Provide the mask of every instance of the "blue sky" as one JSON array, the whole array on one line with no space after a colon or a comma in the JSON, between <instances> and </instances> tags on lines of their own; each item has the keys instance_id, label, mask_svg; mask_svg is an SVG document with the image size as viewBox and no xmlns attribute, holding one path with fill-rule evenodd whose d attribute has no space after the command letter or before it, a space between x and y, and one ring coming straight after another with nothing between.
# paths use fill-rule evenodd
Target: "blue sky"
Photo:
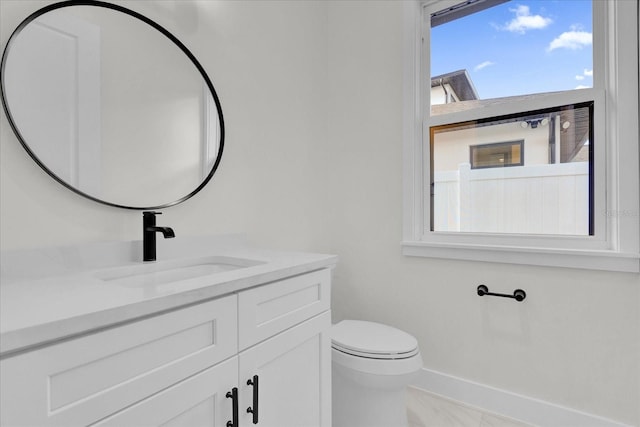
<instances>
[{"instance_id":1,"label":"blue sky","mask_svg":"<svg viewBox=\"0 0 640 427\"><path fill-rule=\"evenodd\" d=\"M508 2L436 27L431 30L431 76L438 75L461 69L468 71L481 99L573 89L581 87L592 87L593 78L592 41L592 11L591 0L513 0Z\"/></svg>"}]
</instances>

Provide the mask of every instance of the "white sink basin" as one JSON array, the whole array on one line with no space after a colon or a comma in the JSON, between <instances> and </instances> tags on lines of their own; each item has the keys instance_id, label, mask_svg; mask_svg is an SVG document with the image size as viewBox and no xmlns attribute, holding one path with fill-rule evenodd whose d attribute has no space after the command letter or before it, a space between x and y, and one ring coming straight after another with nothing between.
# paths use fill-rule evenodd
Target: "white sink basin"
<instances>
[{"instance_id":1,"label":"white sink basin","mask_svg":"<svg viewBox=\"0 0 640 427\"><path fill-rule=\"evenodd\" d=\"M94 273L94 277L103 281L124 286L143 286L167 284L249 267L265 263L256 260L219 256L210 256L208 257L159 261L131 266L115 268Z\"/></svg>"}]
</instances>

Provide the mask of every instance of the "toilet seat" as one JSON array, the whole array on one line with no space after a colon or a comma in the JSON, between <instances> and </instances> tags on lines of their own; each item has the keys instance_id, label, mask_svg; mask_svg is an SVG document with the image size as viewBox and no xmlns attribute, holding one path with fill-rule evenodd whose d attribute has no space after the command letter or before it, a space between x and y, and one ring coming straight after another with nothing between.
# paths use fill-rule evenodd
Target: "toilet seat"
<instances>
[{"instance_id":1,"label":"toilet seat","mask_svg":"<svg viewBox=\"0 0 640 427\"><path fill-rule=\"evenodd\" d=\"M417 348L412 351L408 352L398 353L372 353L354 350L349 348L345 348L332 342L332 348L343 353L351 355L365 358L376 359L389 360L410 358L418 353L418 349Z\"/></svg>"},{"instance_id":2,"label":"toilet seat","mask_svg":"<svg viewBox=\"0 0 640 427\"><path fill-rule=\"evenodd\" d=\"M332 327L332 348L343 353L364 358L390 360L411 358L419 352L417 340L412 336L401 330L385 325L373 322L350 320L344 320Z\"/></svg>"}]
</instances>

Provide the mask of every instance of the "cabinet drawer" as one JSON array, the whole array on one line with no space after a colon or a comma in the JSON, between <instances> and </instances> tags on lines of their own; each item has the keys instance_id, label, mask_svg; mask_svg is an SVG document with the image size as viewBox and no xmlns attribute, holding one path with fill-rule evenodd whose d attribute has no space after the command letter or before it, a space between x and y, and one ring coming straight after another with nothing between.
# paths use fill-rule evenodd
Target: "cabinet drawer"
<instances>
[{"instance_id":1,"label":"cabinet drawer","mask_svg":"<svg viewBox=\"0 0 640 427\"><path fill-rule=\"evenodd\" d=\"M238 305L239 309L239 346L241 350L260 342L286 329L329 309L330 305L330 269L324 269L310 273L286 279L248 290L239 293Z\"/></svg>"},{"instance_id":2,"label":"cabinet drawer","mask_svg":"<svg viewBox=\"0 0 640 427\"><path fill-rule=\"evenodd\" d=\"M232 295L85 336L0 361L0 374L2 378L0 400L2 425L63 425L67 426L91 424L180 381L237 353L237 296Z\"/></svg>"},{"instance_id":3,"label":"cabinet drawer","mask_svg":"<svg viewBox=\"0 0 640 427\"><path fill-rule=\"evenodd\" d=\"M181 426L205 427L226 426L227 422L232 420L232 400L226 397L226 393L237 385L238 358L234 357L189 378L128 408L93 425L94 427L151 426L176 427Z\"/></svg>"}]
</instances>

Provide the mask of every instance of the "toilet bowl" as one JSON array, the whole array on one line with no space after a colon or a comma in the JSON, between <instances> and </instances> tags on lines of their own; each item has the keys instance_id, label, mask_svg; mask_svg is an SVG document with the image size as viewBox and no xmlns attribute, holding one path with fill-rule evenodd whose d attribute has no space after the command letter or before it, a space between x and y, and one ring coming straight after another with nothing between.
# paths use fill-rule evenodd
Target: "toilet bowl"
<instances>
[{"instance_id":1,"label":"toilet bowl","mask_svg":"<svg viewBox=\"0 0 640 427\"><path fill-rule=\"evenodd\" d=\"M413 379L422 367L422 361L416 339L405 332L386 325L367 321L345 320L332 326L332 427L407 427L406 406L406 387Z\"/></svg>"}]
</instances>

